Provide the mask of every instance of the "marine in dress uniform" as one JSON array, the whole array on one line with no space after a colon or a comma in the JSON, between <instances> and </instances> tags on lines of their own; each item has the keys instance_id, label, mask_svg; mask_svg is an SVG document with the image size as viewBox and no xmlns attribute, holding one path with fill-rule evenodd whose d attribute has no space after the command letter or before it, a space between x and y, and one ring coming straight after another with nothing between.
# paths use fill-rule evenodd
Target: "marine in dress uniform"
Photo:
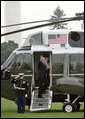
<instances>
[{"instance_id":1,"label":"marine in dress uniform","mask_svg":"<svg viewBox=\"0 0 85 119\"><path fill-rule=\"evenodd\" d=\"M19 77L15 78L16 79L11 80L12 83L16 85L16 91L17 103L18 113L24 113L25 111L25 103L26 99L25 101L25 95L27 92L28 85L26 81L24 79L24 75L25 74L21 73L20 72Z\"/></svg>"}]
</instances>

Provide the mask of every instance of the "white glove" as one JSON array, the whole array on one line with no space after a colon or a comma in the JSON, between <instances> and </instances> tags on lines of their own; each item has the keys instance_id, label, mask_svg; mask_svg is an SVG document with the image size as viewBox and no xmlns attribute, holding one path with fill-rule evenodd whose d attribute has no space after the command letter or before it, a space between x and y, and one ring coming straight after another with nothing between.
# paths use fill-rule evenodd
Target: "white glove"
<instances>
[{"instance_id":1,"label":"white glove","mask_svg":"<svg viewBox=\"0 0 85 119\"><path fill-rule=\"evenodd\" d=\"M27 97L27 94L25 94L25 97Z\"/></svg>"}]
</instances>

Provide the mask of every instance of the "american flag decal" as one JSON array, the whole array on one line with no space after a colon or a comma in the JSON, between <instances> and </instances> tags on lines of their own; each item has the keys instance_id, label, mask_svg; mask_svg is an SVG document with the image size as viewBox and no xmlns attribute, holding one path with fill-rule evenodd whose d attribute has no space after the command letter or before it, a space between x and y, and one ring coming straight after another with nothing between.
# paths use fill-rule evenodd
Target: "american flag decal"
<instances>
[{"instance_id":1,"label":"american flag decal","mask_svg":"<svg viewBox=\"0 0 85 119\"><path fill-rule=\"evenodd\" d=\"M48 44L66 44L67 42L67 34L49 34L48 37Z\"/></svg>"}]
</instances>

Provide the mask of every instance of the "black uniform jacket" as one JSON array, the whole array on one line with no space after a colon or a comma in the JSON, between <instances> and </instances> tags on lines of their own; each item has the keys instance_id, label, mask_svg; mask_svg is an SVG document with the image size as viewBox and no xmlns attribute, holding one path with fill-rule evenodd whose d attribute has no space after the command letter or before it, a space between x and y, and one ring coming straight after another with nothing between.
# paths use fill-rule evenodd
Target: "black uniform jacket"
<instances>
[{"instance_id":1,"label":"black uniform jacket","mask_svg":"<svg viewBox=\"0 0 85 119\"><path fill-rule=\"evenodd\" d=\"M12 81L10 82L16 85L16 87L21 88L25 88L25 90L17 89L16 90L16 96L25 96L25 95L27 91L27 82L24 80L20 80L19 78L17 79L10 80Z\"/></svg>"}]
</instances>

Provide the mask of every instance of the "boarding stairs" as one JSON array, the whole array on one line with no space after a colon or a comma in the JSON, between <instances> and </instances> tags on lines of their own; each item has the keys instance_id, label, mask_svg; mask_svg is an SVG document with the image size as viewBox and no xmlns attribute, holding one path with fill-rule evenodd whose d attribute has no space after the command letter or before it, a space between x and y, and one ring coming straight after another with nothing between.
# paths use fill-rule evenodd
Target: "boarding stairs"
<instances>
[{"instance_id":1,"label":"boarding stairs","mask_svg":"<svg viewBox=\"0 0 85 119\"><path fill-rule=\"evenodd\" d=\"M51 108L52 100L52 91L49 90L51 89L47 89L45 93L43 95L42 93L42 98L38 98L38 89L37 89L33 91L32 94L31 102L30 111L32 112L33 111L46 110Z\"/></svg>"}]
</instances>

